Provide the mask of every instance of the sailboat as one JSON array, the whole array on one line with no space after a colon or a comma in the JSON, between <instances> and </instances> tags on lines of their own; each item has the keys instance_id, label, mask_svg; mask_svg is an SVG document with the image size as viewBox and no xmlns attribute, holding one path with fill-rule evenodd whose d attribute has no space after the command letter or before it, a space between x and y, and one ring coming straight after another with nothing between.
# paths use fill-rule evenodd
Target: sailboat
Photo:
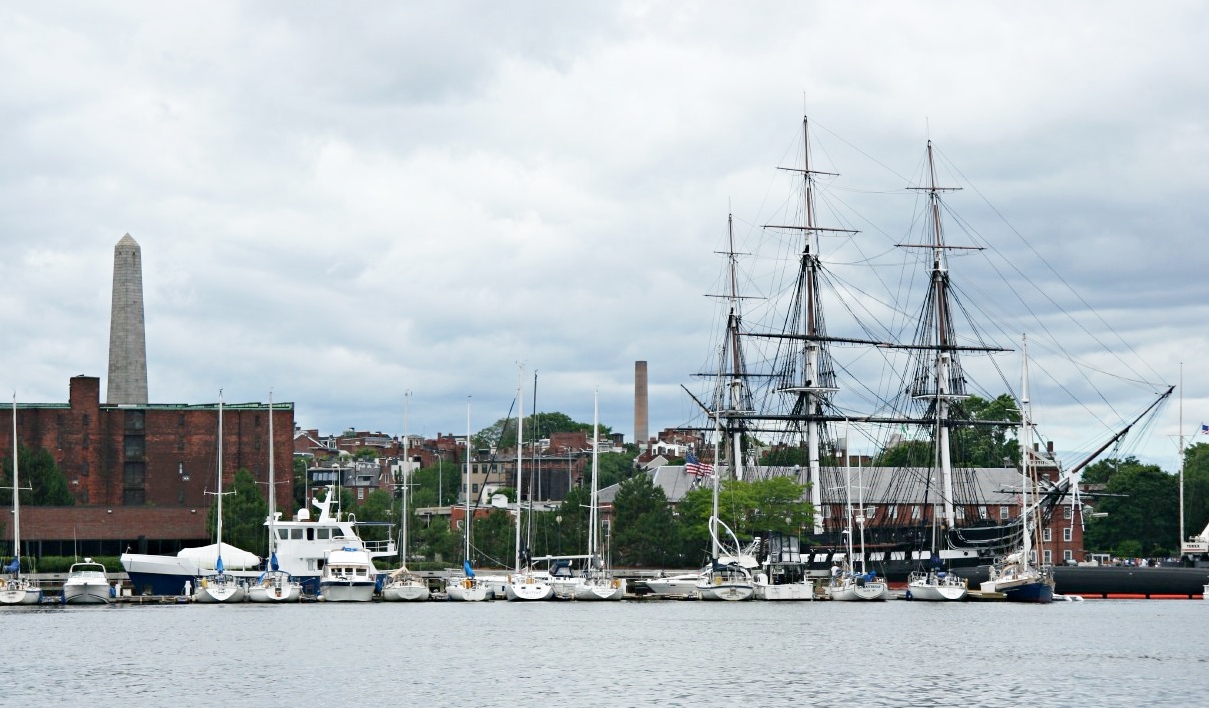
<instances>
[{"instance_id":1,"label":"sailboat","mask_svg":"<svg viewBox=\"0 0 1209 708\"><path fill-rule=\"evenodd\" d=\"M20 508L19 497L19 471L16 396L14 392L12 406L13 456L12 479L12 503L14 556L12 562L2 569L6 576L0 589L0 605L22 605L39 604L44 594L35 581L22 575L21 570Z\"/></svg>"},{"instance_id":2,"label":"sailboat","mask_svg":"<svg viewBox=\"0 0 1209 708\"><path fill-rule=\"evenodd\" d=\"M1017 429L1014 414L981 414L971 399L977 390L961 357L1008 352L980 329L950 278L949 255L977 252L983 248L946 243L941 195L952 189L938 184L931 140L927 146L922 186L915 187L925 198L916 223L926 232L921 242L893 245L922 255L919 271L927 271L927 291L918 308L903 307L825 269L819 244L821 236L851 238L855 229L820 225L816 215L816 183L834 175L816 170L811 163L809 121L802 119L803 166L786 169L800 185L799 212L765 225L764 232L778 249L790 243L797 264L795 281L760 283L759 291L786 294L784 305L772 295L755 323L740 318L733 233L728 235L729 313L711 405L700 404L708 421L695 430L722 428L735 479L787 476L808 485L815 526L800 539L810 574L821 577L846 556L849 540L843 519L846 501L833 490L844 489L844 470L835 461L841 447L833 426L845 420L859 421L888 457L903 461L865 469L875 514L864 514L867 552L863 561L889 580L903 581L938 556L948 572L972 570L1019 547L1022 521L989 510L1011 505L1011 498L995 491L1016 479L1016 468L996 449L992 455L972 450L967 441L986 438L1010 452L1002 437ZM1174 390L1170 387L1106 443L1052 480L1041 480L1035 515L1043 520L1074 490L1074 475L1146 417ZM824 324L824 290L862 295L844 303L855 336L837 336ZM884 360L882 377L861 377L862 372L832 358L839 345L858 348ZM770 444L788 460L759 467L739 449L740 443L752 437ZM899 322L897 313L916 308L918 317ZM853 382L841 390L839 373ZM933 552L932 528L940 528ZM849 400L861 400L857 412ZM759 346L749 355L744 346Z\"/></svg>"},{"instance_id":3,"label":"sailboat","mask_svg":"<svg viewBox=\"0 0 1209 708\"><path fill-rule=\"evenodd\" d=\"M215 494L217 501L216 528L216 540L217 556L215 567L217 573L199 578L193 596L193 601L205 603L236 603L246 600L246 589L244 583L233 576L226 574L222 558L223 548L222 534L223 522L223 407L222 392L220 391L218 406L217 447L217 490Z\"/></svg>"},{"instance_id":4,"label":"sailboat","mask_svg":"<svg viewBox=\"0 0 1209 708\"><path fill-rule=\"evenodd\" d=\"M272 392L269 393L269 423L268 427L269 447L268 500L268 517L266 521L269 533L269 553L268 568L257 581L248 590L248 599L253 602L275 602L298 601L302 596L302 585L287 572L281 569L277 555L277 545L279 541L277 524L280 514L276 510L275 459L275 442L273 430L273 409Z\"/></svg>"},{"instance_id":5,"label":"sailboat","mask_svg":"<svg viewBox=\"0 0 1209 708\"><path fill-rule=\"evenodd\" d=\"M847 483L846 488L848 501L847 508L847 525L848 549L842 566L834 566L838 572L833 572L831 582L827 587L827 593L830 599L840 601L879 601L886 600L888 596L888 584L866 566L867 553L864 530L866 515L863 497L863 481L858 470L858 510L854 513L851 501L851 475L850 454L845 444L845 472ZM854 520L859 528L860 544L859 569L853 562L853 525Z\"/></svg>"},{"instance_id":6,"label":"sailboat","mask_svg":"<svg viewBox=\"0 0 1209 708\"><path fill-rule=\"evenodd\" d=\"M425 601L429 599L430 593L427 582L407 569L408 545L408 505L410 468L407 395L405 398L405 405L403 447L400 541L400 567L387 575L386 581L382 588L382 599L386 601Z\"/></svg>"},{"instance_id":7,"label":"sailboat","mask_svg":"<svg viewBox=\"0 0 1209 708\"><path fill-rule=\"evenodd\" d=\"M554 597L554 589L549 573L535 571L529 561L522 564L521 524L522 516L521 491L523 487L522 481L523 439L523 377L524 371L523 366L519 369L521 381L517 390L518 411L516 484L515 568L513 572L507 579L504 590L506 599L513 601L540 601L549 600ZM531 503L534 492L532 482L529 487L529 497Z\"/></svg>"},{"instance_id":8,"label":"sailboat","mask_svg":"<svg viewBox=\"0 0 1209 708\"><path fill-rule=\"evenodd\" d=\"M1029 393L1027 339L1022 342L1021 436L1021 522L1023 530L1020 547L1004 557L996 560L990 569L988 580L980 584L980 589L984 592L1002 593L1010 602L1049 603L1054 599L1054 581L1049 569L1038 567L1034 560L1034 554L1040 554L1040 543L1036 544L1035 552L1033 539L1040 527L1035 506L1030 500L1030 492L1035 499L1038 486L1035 457L1027 445L1032 436L1032 414Z\"/></svg>"},{"instance_id":9,"label":"sailboat","mask_svg":"<svg viewBox=\"0 0 1209 708\"><path fill-rule=\"evenodd\" d=\"M594 413L591 486L589 514L588 543L586 566L576 582L570 588L570 598L576 600L598 601L622 600L626 590L624 580L613 577L607 569L599 550L598 512L599 426L598 392L594 397Z\"/></svg>"},{"instance_id":10,"label":"sailboat","mask_svg":"<svg viewBox=\"0 0 1209 708\"><path fill-rule=\"evenodd\" d=\"M719 518L719 470L716 464L712 475L713 488L712 501L712 513L708 521L708 528L712 544L709 562L699 576L694 588L699 599L721 601L740 601L752 599L755 594L755 585L750 570L742 560L748 560L753 567L756 561L749 555L742 553L738 539L730 528ZM728 552L729 558L723 556L723 544L719 537L720 529L725 529L733 544L733 552ZM715 445L720 445L721 431L717 431ZM716 446L714 460L718 460L718 451Z\"/></svg>"},{"instance_id":11,"label":"sailboat","mask_svg":"<svg viewBox=\"0 0 1209 708\"><path fill-rule=\"evenodd\" d=\"M471 404L468 398L467 405L467 422L466 451L464 473L464 502L463 539L464 543L463 572L462 576L452 576L447 580L446 591L449 601L481 602L488 598L489 589L487 581L477 577L471 563L471 527L472 519L470 469L471 457Z\"/></svg>"}]
</instances>

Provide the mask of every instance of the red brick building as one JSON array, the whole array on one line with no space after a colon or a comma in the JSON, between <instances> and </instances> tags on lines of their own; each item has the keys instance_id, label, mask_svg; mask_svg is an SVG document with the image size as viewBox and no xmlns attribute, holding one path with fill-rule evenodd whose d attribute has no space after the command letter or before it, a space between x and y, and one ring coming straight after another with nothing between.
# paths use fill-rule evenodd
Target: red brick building
<instances>
[{"instance_id":1,"label":"red brick building","mask_svg":"<svg viewBox=\"0 0 1209 708\"><path fill-rule=\"evenodd\" d=\"M138 552L167 552L198 541L208 542L205 522L217 482L218 404L101 405L98 377L78 376L71 379L68 404L26 403L17 405L18 442L32 449L46 449L66 478L78 505L74 507L22 507L23 545L46 554L67 555L84 540L91 552L108 554L130 548ZM275 449L277 499L292 500L293 403L274 403L274 440L268 440L269 406L260 402L223 405L223 484L229 489L238 470L246 467L260 483L267 484L270 451ZM13 449L11 407L0 409L0 453L9 458ZM1 536L11 542L12 531L7 523Z\"/></svg>"}]
</instances>

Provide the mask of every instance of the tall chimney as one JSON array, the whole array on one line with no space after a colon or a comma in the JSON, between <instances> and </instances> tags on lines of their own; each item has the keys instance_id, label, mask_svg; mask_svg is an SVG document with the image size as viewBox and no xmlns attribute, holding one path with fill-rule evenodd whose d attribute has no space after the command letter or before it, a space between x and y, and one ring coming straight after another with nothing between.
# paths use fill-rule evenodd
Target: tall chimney
<instances>
[{"instance_id":1,"label":"tall chimney","mask_svg":"<svg viewBox=\"0 0 1209 708\"><path fill-rule=\"evenodd\" d=\"M107 404L148 404L144 315L141 269L141 248L128 233L115 244L107 393Z\"/></svg>"},{"instance_id":2,"label":"tall chimney","mask_svg":"<svg viewBox=\"0 0 1209 708\"><path fill-rule=\"evenodd\" d=\"M648 421L648 388L647 361L635 361L634 424L635 443L641 451L649 440Z\"/></svg>"}]
</instances>

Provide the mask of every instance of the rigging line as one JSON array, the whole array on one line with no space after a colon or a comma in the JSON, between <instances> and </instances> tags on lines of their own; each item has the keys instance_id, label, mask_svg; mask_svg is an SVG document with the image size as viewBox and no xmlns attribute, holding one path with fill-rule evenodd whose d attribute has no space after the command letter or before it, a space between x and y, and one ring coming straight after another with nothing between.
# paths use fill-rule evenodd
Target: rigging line
<instances>
[{"instance_id":1,"label":"rigging line","mask_svg":"<svg viewBox=\"0 0 1209 708\"><path fill-rule=\"evenodd\" d=\"M1061 353L1067 356L1072 363L1078 366L1122 381L1136 384L1147 387L1154 387L1154 383L1141 379L1130 378L1095 367L1078 358L1072 357L1065 352L1061 352L1046 346L1045 340L1037 340L1035 346L1038 348L1053 354ZM1035 343L1031 339L1030 344Z\"/></svg>"},{"instance_id":2,"label":"rigging line","mask_svg":"<svg viewBox=\"0 0 1209 708\"><path fill-rule=\"evenodd\" d=\"M811 127L820 128L838 140L865 157L901 179L905 179L894 170L848 141L830 129L825 125L820 123L816 120L811 120Z\"/></svg>"},{"instance_id":3,"label":"rigging line","mask_svg":"<svg viewBox=\"0 0 1209 708\"><path fill-rule=\"evenodd\" d=\"M1070 284L1033 246L982 193L972 181L965 177L966 176L942 154L942 160L956 172L1002 221L1032 253L1038 257L1041 261L1058 279L1087 309L1098 320L1133 354L1145 363L1145 359L1141 358L1136 349L1127 342ZM1147 363L1146 365L1160 381L1163 377ZM1109 348L1098 341L1107 350Z\"/></svg>"}]
</instances>

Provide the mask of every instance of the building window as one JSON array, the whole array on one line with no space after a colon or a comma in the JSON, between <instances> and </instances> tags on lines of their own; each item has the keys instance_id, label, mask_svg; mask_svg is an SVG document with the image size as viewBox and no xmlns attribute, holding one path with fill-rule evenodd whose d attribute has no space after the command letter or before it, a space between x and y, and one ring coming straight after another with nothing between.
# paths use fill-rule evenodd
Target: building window
<instances>
[{"instance_id":1,"label":"building window","mask_svg":"<svg viewBox=\"0 0 1209 708\"><path fill-rule=\"evenodd\" d=\"M177 442L177 451L184 451L185 447L185 441L183 436L179 436Z\"/></svg>"},{"instance_id":2,"label":"building window","mask_svg":"<svg viewBox=\"0 0 1209 708\"><path fill-rule=\"evenodd\" d=\"M1043 542L1050 542L1052 539L1052 530L1049 528L1045 528L1043 531Z\"/></svg>"},{"instance_id":3,"label":"building window","mask_svg":"<svg viewBox=\"0 0 1209 708\"><path fill-rule=\"evenodd\" d=\"M988 518L988 511L986 505L980 505L978 508L978 515L980 519L984 520Z\"/></svg>"},{"instance_id":4,"label":"building window","mask_svg":"<svg viewBox=\"0 0 1209 708\"><path fill-rule=\"evenodd\" d=\"M1064 561L1069 561L1073 560L1073 551L1069 549L1063 550L1063 557Z\"/></svg>"},{"instance_id":5,"label":"building window","mask_svg":"<svg viewBox=\"0 0 1209 708\"><path fill-rule=\"evenodd\" d=\"M1006 505L1000 505L999 510L1000 520L1006 520L1010 518L1010 507Z\"/></svg>"},{"instance_id":6,"label":"building window","mask_svg":"<svg viewBox=\"0 0 1209 708\"><path fill-rule=\"evenodd\" d=\"M960 506L955 508L955 518L959 520L964 520L965 516L965 508Z\"/></svg>"},{"instance_id":7,"label":"building window","mask_svg":"<svg viewBox=\"0 0 1209 708\"><path fill-rule=\"evenodd\" d=\"M1052 551L1047 549L1043 551L1043 564L1048 565L1052 565Z\"/></svg>"},{"instance_id":8,"label":"building window","mask_svg":"<svg viewBox=\"0 0 1209 708\"><path fill-rule=\"evenodd\" d=\"M1073 519L1073 508L1069 505L1065 505L1063 511L1064 519Z\"/></svg>"},{"instance_id":9,"label":"building window","mask_svg":"<svg viewBox=\"0 0 1209 708\"><path fill-rule=\"evenodd\" d=\"M144 504L144 491L141 489L126 489L123 493L123 504L127 506L136 506Z\"/></svg>"},{"instance_id":10,"label":"building window","mask_svg":"<svg viewBox=\"0 0 1209 708\"><path fill-rule=\"evenodd\" d=\"M178 414L178 426L180 427L184 427L185 425L185 416L182 412L181 414Z\"/></svg>"},{"instance_id":11,"label":"building window","mask_svg":"<svg viewBox=\"0 0 1209 708\"><path fill-rule=\"evenodd\" d=\"M892 520L897 517L897 505L892 505L888 507L887 514L887 518Z\"/></svg>"},{"instance_id":12,"label":"building window","mask_svg":"<svg viewBox=\"0 0 1209 708\"><path fill-rule=\"evenodd\" d=\"M911 520L919 520L921 517L921 507L918 505L913 505L911 512Z\"/></svg>"},{"instance_id":13,"label":"building window","mask_svg":"<svg viewBox=\"0 0 1209 708\"><path fill-rule=\"evenodd\" d=\"M126 462L124 468L124 484L129 487L132 486L143 486L145 478L145 465L141 462ZM143 503L140 500L139 504Z\"/></svg>"},{"instance_id":14,"label":"building window","mask_svg":"<svg viewBox=\"0 0 1209 708\"><path fill-rule=\"evenodd\" d=\"M1063 541L1068 542L1072 542L1072 529L1068 527L1063 529Z\"/></svg>"}]
</instances>

